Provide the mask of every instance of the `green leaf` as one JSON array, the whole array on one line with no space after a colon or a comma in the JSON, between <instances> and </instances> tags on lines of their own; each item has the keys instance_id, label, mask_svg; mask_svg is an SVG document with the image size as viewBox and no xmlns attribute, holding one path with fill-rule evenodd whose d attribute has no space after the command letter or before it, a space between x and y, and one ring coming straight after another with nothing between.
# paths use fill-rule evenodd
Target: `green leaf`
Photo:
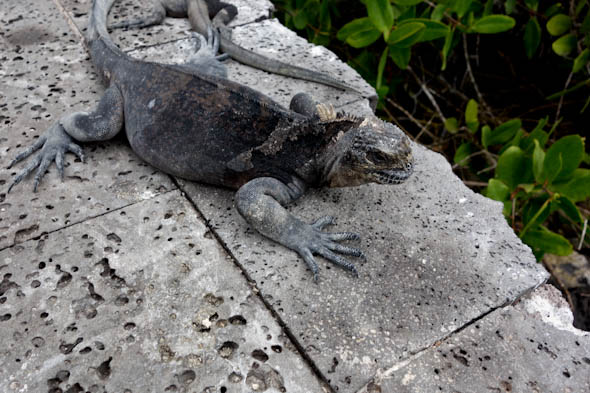
<instances>
[{"instance_id":1,"label":"green leaf","mask_svg":"<svg viewBox=\"0 0 590 393\"><path fill-rule=\"evenodd\" d=\"M300 30L305 28L308 22L307 18L308 14L305 10L301 9L303 10L298 10L294 11L296 12L294 16L293 17L293 23L295 27L295 28Z\"/></svg>"},{"instance_id":2,"label":"green leaf","mask_svg":"<svg viewBox=\"0 0 590 393\"><path fill-rule=\"evenodd\" d=\"M566 182L556 183L551 186L551 190L566 196L574 202L584 201L586 198L590 197L590 169L576 169L572 175L571 179Z\"/></svg>"},{"instance_id":3,"label":"green leaf","mask_svg":"<svg viewBox=\"0 0 590 393\"><path fill-rule=\"evenodd\" d=\"M403 6L412 6L422 2L424 0L393 0L394 3Z\"/></svg>"},{"instance_id":4,"label":"green leaf","mask_svg":"<svg viewBox=\"0 0 590 393\"><path fill-rule=\"evenodd\" d=\"M494 200L503 202L508 200L510 193L509 187L500 180L492 178L493 179L489 179L487 188L485 194L485 196Z\"/></svg>"},{"instance_id":5,"label":"green leaf","mask_svg":"<svg viewBox=\"0 0 590 393\"><path fill-rule=\"evenodd\" d=\"M538 7L539 0L525 0L525 3L527 7L534 11L537 11Z\"/></svg>"},{"instance_id":6,"label":"green leaf","mask_svg":"<svg viewBox=\"0 0 590 393\"><path fill-rule=\"evenodd\" d=\"M557 156L548 157L546 153L541 177L542 181L547 181L548 183L552 183L556 176L561 171L562 165L562 160L563 160L561 151Z\"/></svg>"},{"instance_id":7,"label":"green leaf","mask_svg":"<svg viewBox=\"0 0 590 393\"><path fill-rule=\"evenodd\" d=\"M545 153L537 140L534 140L533 163L533 172L536 183L542 183L543 179L542 180L543 165L545 157Z\"/></svg>"},{"instance_id":8,"label":"green leaf","mask_svg":"<svg viewBox=\"0 0 590 393\"><path fill-rule=\"evenodd\" d=\"M523 209L522 219L525 226L520 232L520 236L524 235L528 230L542 224L548 217L551 211L551 207L553 200L547 197L546 193L543 196L529 200L525 205Z\"/></svg>"},{"instance_id":9,"label":"green leaf","mask_svg":"<svg viewBox=\"0 0 590 393\"><path fill-rule=\"evenodd\" d=\"M557 181L565 180L572 175L574 170L578 168L584 156L584 143L582 139L579 135L570 135L561 138L552 145L547 151L545 159L547 161L556 160L558 156L561 156L562 163L560 171L556 174L554 180Z\"/></svg>"},{"instance_id":10,"label":"green leaf","mask_svg":"<svg viewBox=\"0 0 590 393\"><path fill-rule=\"evenodd\" d=\"M411 56L411 48L399 47L394 46L390 46L389 55L396 65L401 69L406 69L409 63Z\"/></svg>"},{"instance_id":11,"label":"green leaf","mask_svg":"<svg viewBox=\"0 0 590 393\"><path fill-rule=\"evenodd\" d=\"M577 206L566 196L560 195L556 201L556 205L559 209L563 211L563 213L575 222L582 224L584 219Z\"/></svg>"},{"instance_id":12,"label":"green leaf","mask_svg":"<svg viewBox=\"0 0 590 393\"><path fill-rule=\"evenodd\" d=\"M486 135L484 141L484 136L482 132L482 143L484 146L488 146L505 143L511 140L514 136L521 126L521 119L512 119L497 127L492 131Z\"/></svg>"},{"instance_id":13,"label":"green leaf","mask_svg":"<svg viewBox=\"0 0 590 393\"><path fill-rule=\"evenodd\" d=\"M511 17L503 15L494 14L483 17L476 22L470 29L478 33L486 34L490 34L503 32L509 30L513 28L515 24L515 20Z\"/></svg>"},{"instance_id":14,"label":"green leaf","mask_svg":"<svg viewBox=\"0 0 590 393\"><path fill-rule=\"evenodd\" d=\"M478 121L478 104L476 100L470 99L467 104L465 112L465 119L467 123L474 122Z\"/></svg>"},{"instance_id":15,"label":"green leaf","mask_svg":"<svg viewBox=\"0 0 590 393\"><path fill-rule=\"evenodd\" d=\"M530 229L521 239L534 250L541 250L547 253L563 256L569 255L573 250L573 248L569 241L562 236L547 229L541 226L537 229Z\"/></svg>"},{"instance_id":16,"label":"green leaf","mask_svg":"<svg viewBox=\"0 0 590 393\"><path fill-rule=\"evenodd\" d=\"M484 5L484 10L482 16L487 16L493 13L493 5L494 1L492 0L487 0L485 6Z\"/></svg>"},{"instance_id":17,"label":"green leaf","mask_svg":"<svg viewBox=\"0 0 590 393\"><path fill-rule=\"evenodd\" d=\"M469 160L465 159L468 157L473 153L474 149L474 147L472 143L468 142L463 142L457 149L454 155L453 159L454 163L464 167L467 166Z\"/></svg>"},{"instance_id":18,"label":"green leaf","mask_svg":"<svg viewBox=\"0 0 590 393\"><path fill-rule=\"evenodd\" d=\"M389 47L386 47L382 53L379 63L376 84L376 89L377 89L381 88L382 84L382 79L385 66L389 51Z\"/></svg>"},{"instance_id":19,"label":"green leaf","mask_svg":"<svg viewBox=\"0 0 590 393\"><path fill-rule=\"evenodd\" d=\"M449 117L451 118L447 118L444 123L445 129L446 129L452 134L456 134L458 130L458 122L456 118L454 117Z\"/></svg>"},{"instance_id":20,"label":"green leaf","mask_svg":"<svg viewBox=\"0 0 590 393\"><path fill-rule=\"evenodd\" d=\"M554 3L545 10L545 13L544 13L547 18L551 18L552 16L561 12L562 10L563 12L563 8L561 3Z\"/></svg>"},{"instance_id":21,"label":"green leaf","mask_svg":"<svg viewBox=\"0 0 590 393\"><path fill-rule=\"evenodd\" d=\"M547 125L548 121L548 115L544 118L539 120L534 130L525 138L521 141L520 145L522 149L529 153L531 152L534 147L534 140L537 140L542 148L544 147L548 139L549 135L547 132L543 131L543 128Z\"/></svg>"},{"instance_id":22,"label":"green leaf","mask_svg":"<svg viewBox=\"0 0 590 393\"><path fill-rule=\"evenodd\" d=\"M438 4L434 9L432 12L431 16L431 20L438 21L440 21L443 17L445 12L448 7L447 5L443 4Z\"/></svg>"},{"instance_id":23,"label":"green leaf","mask_svg":"<svg viewBox=\"0 0 590 393\"><path fill-rule=\"evenodd\" d=\"M342 41L344 41L353 34L357 34L362 32L371 31L378 31L368 17L361 18L355 19L348 23L343 26L337 33L337 38Z\"/></svg>"},{"instance_id":24,"label":"green leaf","mask_svg":"<svg viewBox=\"0 0 590 393\"><path fill-rule=\"evenodd\" d=\"M484 125L482 128L482 134L481 138L482 144L483 145L485 149L487 149L489 145L488 142L489 139L491 139L491 129L488 125Z\"/></svg>"},{"instance_id":25,"label":"green leaf","mask_svg":"<svg viewBox=\"0 0 590 393\"><path fill-rule=\"evenodd\" d=\"M375 27L383 34L386 41L392 27L394 18L393 14L393 10L389 0L365 0L365 3L367 10L369 18Z\"/></svg>"},{"instance_id":26,"label":"green leaf","mask_svg":"<svg viewBox=\"0 0 590 393\"><path fill-rule=\"evenodd\" d=\"M511 146L499 156L495 174L496 178L503 181L509 188L510 190L514 190L520 183L529 183L533 180L532 165L532 160L526 157L524 152L518 146Z\"/></svg>"},{"instance_id":27,"label":"green leaf","mask_svg":"<svg viewBox=\"0 0 590 393\"><path fill-rule=\"evenodd\" d=\"M453 40L454 31L454 27L449 30L449 31L446 36L443 48L441 52L442 56L442 63L441 70L445 71L446 67L446 63L447 59Z\"/></svg>"},{"instance_id":28,"label":"green leaf","mask_svg":"<svg viewBox=\"0 0 590 393\"><path fill-rule=\"evenodd\" d=\"M409 47L420 40L423 33L426 27L425 24L416 22L410 22L410 23L398 25L398 27L390 33L388 41L387 41L389 45L394 45L397 47Z\"/></svg>"},{"instance_id":29,"label":"green leaf","mask_svg":"<svg viewBox=\"0 0 590 393\"><path fill-rule=\"evenodd\" d=\"M579 71L585 66L588 61L590 57L590 49L586 48L578 55L574 61L572 70L574 73Z\"/></svg>"},{"instance_id":30,"label":"green leaf","mask_svg":"<svg viewBox=\"0 0 590 393\"><path fill-rule=\"evenodd\" d=\"M516 0L506 0L505 5L504 3L506 15L507 14L512 14L514 11L516 4Z\"/></svg>"},{"instance_id":31,"label":"green leaf","mask_svg":"<svg viewBox=\"0 0 590 393\"><path fill-rule=\"evenodd\" d=\"M568 15L562 14L557 14L550 18L546 25L547 30L551 35L555 36L559 36L569 31L572 25L571 19Z\"/></svg>"},{"instance_id":32,"label":"green leaf","mask_svg":"<svg viewBox=\"0 0 590 393\"><path fill-rule=\"evenodd\" d=\"M399 27L400 26L410 23L420 23L425 25L425 29L422 34L418 42L422 42L429 41L445 37L448 33L451 28L443 23L423 18L411 18L399 23Z\"/></svg>"},{"instance_id":33,"label":"green leaf","mask_svg":"<svg viewBox=\"0 0 590 393\"><path fill-rule=\"evenodd\" d=\"M541 40L541 30L537 19L533 15L529 20L525 28L524 37L523 37L526 55L530 59L533 57L537 50Z\"/></svg>"},{"instance_id":34,"label":"green leaf","mask_svg":"<svg viewBox=\"0 0 590 393\"><path fill-rule=\"evenodd\" d=\"M455 0L451 2L450 1L451 8L457 15L461 19L469 9L473 0Z\"/></svg>"},{"instance_id":35,"label":"green leaf","mask_svg":"<svg viewBox=\"0 0 590 393\"><path fill-rule=\"evenodd\" d=\"M573 34L568 34L561 37L552 43L552 48L555 53L560 56L566 56L575 48L576 44L576 36Z\"/></svg>"}]
</instances>

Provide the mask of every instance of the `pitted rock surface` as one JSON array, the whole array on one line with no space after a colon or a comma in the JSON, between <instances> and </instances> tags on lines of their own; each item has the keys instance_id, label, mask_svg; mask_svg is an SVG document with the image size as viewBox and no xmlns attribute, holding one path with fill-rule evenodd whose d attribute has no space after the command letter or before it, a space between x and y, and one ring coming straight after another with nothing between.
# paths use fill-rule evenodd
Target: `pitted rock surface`
<instances>
[{"instance_id":1,"label":"pitted rock surface","mask_svg":"<svg viewBox=\"0 0 590 393\"><path fill-rule=\"evenodd\" d=\"M322 388L269 313L186 200L177 190L45 236L37 241L29 241L0 252L0 327L3 333L0 339L0 392L50 392L162 392L166 391L193 392L217 391L238 392L321 392Z\"/></svg>"},{"instance_id":2,"label":"pitted rock surface","mask_svg":"<svg viewBox=\"0 0 590 393\"><path fill-rule=\"evenodd\" d=\"M361 276L357 279L321 260L320 284L314 284L302 260L293 252L270 242L251 230L233 208L233 193L211 187L187 183L182 186L258 286L333 386L341 391L354 392L377 372L435 343L481 315L510 302L544 282L548 275L535 260L528 247L520 242L501 214L501 205L469 190L452 172L450 166L442 156L414 145L415 173L405 184L394 186L370 185L352 188L320 190L309 192L292 206L290 212L310 222L325 214L338 217L333 231L353 231L362 235L360 244L368 260L354 260Z\"/></svg>"},{"instance_id":3,"label":"pitted rock surface","mask_svg":"<svg viewBox=\"0 0 590 393\"><path fill-rule=\"evenodd\" d=\"M125 145L124 139L85 146L86 164L81 163L73 154L67 154L65 160L65 180L61 183L54 164L40 184L38 193L33 193L32 181L21 183L6 196L7 188L13 177L28 161L22 162L7 170L8 163L61 116L74 111L86 110L97 103L103 91L85 52L52 2L11 1L0 4L0 19L4 22L1 40L0 82L3 86L0 101L0 122L4 131L0 138L0 249L57 229L154 196L175 188L168 177L138 159ZM41 25L38 21L52 21Z\"/></svg>"},{"instance_id":4,"label":"pitted rock surface","mask_svg":"<svg viewBox=\"0 0 590 393\"><path fill-rule=\"evenodd\" d=\"M56 182L54 165L36 195L26 181L6 197L2 190L17 169L5 170L5 163L62 114L93 107L102 91L82 46L51 2L1 2L0 67L4 95L0 104L0 123L11 131L0 138L0 328L4 331L0 367L0 391L119 391L128 392L171 391L275 391L316 392L325 391L255 294L259 292L315 367L337 392L355 392L362 388L385 390L393 385L366 385L377 376L415 360L414 353L428 354L441 339L451 352L454 338L478 326L528 326L527 317L504 315L523 311L506 305L545 282L547 274L505 223L500 205L466 189L441 156L415 145L416 173L402 186L370 186L312 191L289 209L309 222L326 213L338 217L334 231L349 230L360 232L367 261L353 260L361 272L358 279L320 260L320 285L315 285L299 256L251 231L234 209L231 191L181 181L182 187L215 232L209 232L169 178L138 160L123 140L83 146L89 161L84 165L67 156L66 183ZM324 49L305 44L267 18L270 7L267 1L237 2L242 19L235 21L235 41L258 50L271 56L286 53L317 70L328 69L362 90L366 87L353 70L347 70ZM112 32L116 43L136 57L179 62L192 51L186 20L168 18L162 27ZM231 63L230 76L286 104L293 94L304 91L356 114L369 114L369 102L326 88L263 73ZM583 382L586 359L577 352L587 344L572 339L574 332L555 332L565 348L574 348L575 363L557 377ZM81 31L86 26L91 0L61 0ZM121 1L111 13L111 23L145 13L144 1ZM558 350L540 336L555 334L543 321L528 338L554 353ZM522 376L539 372L524 354ZM472 374L458 367L446 373L451 378L469 378ZM218 235L243 270L242 274L216 241ZM425 365L414 369L428 377L429 366ZM256 282L252 291L244 275ZM516 384L491 387L507 390Z\"/></svg>"},{"instance_id":5,"label":"pitted rock surface","mask_svg":"<svg viewBox=\"0 0 590 393\"><path fill-rule=\"evenodd\" d=\"M124 51L166 43L185 38L190 36L190 25L186 19L180 18L166 18L164 24L157 26L152 26L142 29L116 29L111 31L111 36L116 44ZM236 5L238 9L238 15L230 22L229 27L242 25L269 18L273 5L267 0L251 0L247 2L236 0L227 0L224 2ZM132 20L149 14L150 1L134 0L122 0L115 3L109 15L109 25L124 21ZM90 7L92 0L59 0L70 14L78 28L82 31L86 29Z\"/></svg>"},{"instance_id":6,"label":"pitted rock surface","mask_svg":"<svg viewBox=\"0 0 590 393\"><path fill-rule=\"evenodd\" d=\"M590 333L581 331L572 327L573 318L569 307L557 289L546 284L523 299L518 304L495 311L485 318L475 323L435 348L430 349L408 363L388 372L366 386L361 393L367 393L375 391L409 393L444 391L474 392L478 391L501 392L590 392Z\"/></svg>"}]
</instances>

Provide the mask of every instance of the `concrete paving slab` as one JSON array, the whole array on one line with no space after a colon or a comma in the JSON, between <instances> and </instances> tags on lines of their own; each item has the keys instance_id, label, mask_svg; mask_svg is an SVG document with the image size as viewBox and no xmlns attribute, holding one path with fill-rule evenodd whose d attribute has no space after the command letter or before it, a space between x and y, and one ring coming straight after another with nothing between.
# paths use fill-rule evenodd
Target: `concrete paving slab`
<instances>
[{"instance_id":1,"label":"concrete paving slab","mask_svg":"<svg viewBox=\"0 0 590 393\"><path fill-rule=\"evenodd\" d=\"M305 92L312 95L318 101L332 104L338 109L346 109L350 102L355 102L361 99L357 93L345 92L318 84L267 73L231 60L227 60L228 78L264 93L287 108L292 97L299 92ZM130 51L129 54L135 58L143 60L171 64L181 64L186 62L187 58L195 52L195 40L188 38L156 46L146 47ZM358 74L343 63L339 61L337 67L344 67L340 73L343 81L352 85L358 84ZM265 23L265 29L274 24L279 24L276 20ZM368 96L370 91L375 91L363 81ZM366 106L367 112L372 113L367 100ZM323 64L323 60L315 59L316 64ZM322 66L316 66L311 68L316 69ZM310 60L308 64L312 64L314 60Z\"/></svg>"},{"instance_id":2,"label":"concrete paving slab","mask_svg":"<svg viewBox=\"0 0 590 393\"><path fill-rule=\"evenodd\" d=\"M4 131L0 137L0 249L86 219L175 188L168 177L144 163L131 152L123 138L113 142L88 145L84 148L87 160L85 165L72 155L66 155L65 170L66 176L63 183L59 180L54 164L50 168L36 194L32 192L32 179L28 178L15 187L9 195L5 193L13 178L26 164L22 163L7 170L8 163L21 151L27 147L54 122L67 113L89 110L98 102L103 90L84 51L52 2L11 1L2 4L0 21L13 21L3 26L0 72L2 91L0 98L0 122Z\"/></svg>"},{"instance_id":3,"label":"concrete paving slab","mask_svg":"<svg viewBox=\"0 0 590 393\"><path fill-rule=\"evenodd\" d=\"M363 389L363 393L376 392L423 393L440 392L532 392L536 393L553 392L590 392L590 333L573 328L571 311L558 290L546 284L514 305L499 309L433 348L426 351L410 361L385 372Z\"/></svg>"},{"instance_id":4,"label":"concrete paving slab","mask_svg":"<svg viewBox=\"0 0 590 393\"><path fill-rule=\"evenodd\" d=\"M309 223L326 214L338 217L334 231L357 231L363 237L360 245L367 255L367 261L355 260L360 275L359 279L320 260L320 283L316 285L302 260L294 253L266 239L249 228L233 207L233 192L186 182L182 187L192 199L253 280L333 387L341 392L354 392L364 385L379 369L384 369L443 338L475 319L495 308L512 301L545 281L548 275L508 226L501 213L501 205L469 190L452 172L449 163L440 155L415 144L416 169L413 177L400 186L369 185L353 188L310 191L289 210Z\"/></svg>"},{"instance_id":5,"label":"concrete paving slab","mask_svg":"<svg viewBox=\"0 0 590 393\"><path fill-rule=\"evenodd\" d=\"M167 17L162 25L149 27L142 29L116 29L111 32L112 39L122 50L129 50L169 42L190 36L190 25L187 19ZM258 0L248 1L233 0L225 2L236 5L239 13L229 26L237 26L268 18L274 6L267 0ZM134 0L120 0L115 3L109 16L109 25L123 21L132 20L149 15L151 5L150 1ZM93 0L59 0L70 14L80 30L85 31L88 21L89 11Z\"/></svg>"},{"instance_id":6,"label":"concrete paving slab","mask_svg":"<svg viewBox=\"0 0 590 393\"><path fill-rule=\"evenodd\" d=\"M0 358L0 391L5 392L197 392L320 392L325 391L282 333L281 329L236 267L180 192L173 191L45 236L38 241L31 241L0 251Z\"/></svg>"}]
</instances>

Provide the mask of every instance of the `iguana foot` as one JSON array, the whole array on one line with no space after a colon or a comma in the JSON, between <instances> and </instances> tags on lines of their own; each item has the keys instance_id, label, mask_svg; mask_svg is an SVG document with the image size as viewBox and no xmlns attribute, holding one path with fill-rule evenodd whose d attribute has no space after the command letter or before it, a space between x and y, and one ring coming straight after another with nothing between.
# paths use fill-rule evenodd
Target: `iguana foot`
<instances>
[{"instance_id":1,"label":"iguana foot","mask_svg":"<svg viewBox=\"0 0 590 393\"><path fill-rule=\"evenodd\" d=\"M312 272L316 283L318 279L318 266L313 255L320 255L336 265L351 272L358 278L358 272L355 266L337 253L347 255L358 257L365 258L364 254L361 250L343 245L337 242L347 240L358 240L359 236L355 233L349 232L328 233L322 231L326 226L334 224L334 218L330 216L325 216L320 218L310 225L301 229L300 237L296 240L296 244L294 248L302 257Z\"/></svg>"},{"instance_id":2,"label":"iguana foot","mask_svg":"<svg viewBox=\"0 0 590 393\"><path fill-rule=\"evenodd\" d=\"M209 74L225 78L227 77L227 71L225 66L220 62L228 58L227 54L217 55L219 48L219 32L209 27L208 30L207 38L200 34L195 32L192 33L193 38L195 39L197 48L195 53L188 58L187 65L194 66L196 70Z\"/></svg>"},{"instance_id":3,"label":"iguana foot","mask_svg":"<svg viewBox=\"0 0 590 393\"><path fill-rule=\"evenodd\" d=\"M34 179L34 185L33 189L35 193L41 180L51 163L55 161L59 174L63 181L64 173L63 159L66 152L71 152L78 156L81 161L84 161L84 156L82 148L74 143L74 139L66 133L61 124L57 122L50 127L35 143L17 155L9 165L8 168L28 157L36 151L42 149L13 180L8 189L7 194L17 184L37 168Z\"/></svg>"}]
</instances>

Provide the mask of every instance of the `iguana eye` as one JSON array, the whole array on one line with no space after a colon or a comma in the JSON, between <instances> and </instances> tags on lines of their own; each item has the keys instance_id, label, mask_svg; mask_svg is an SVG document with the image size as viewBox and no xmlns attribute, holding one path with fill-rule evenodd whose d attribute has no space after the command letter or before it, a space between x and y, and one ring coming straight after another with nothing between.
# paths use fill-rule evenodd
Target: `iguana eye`
<instances>
[{"instance_id":1,"label":"iguana eye","mask_svg":"<svg viewBox=\"0 0 590 393\"><path fill-rule=\"evenodd\" d=\"M378 152L373 151L368 153L367 154L367 158L372 162L376 164L381 164L387 161L387 157L384 153Z\"/></svg>"}]
</instances>

